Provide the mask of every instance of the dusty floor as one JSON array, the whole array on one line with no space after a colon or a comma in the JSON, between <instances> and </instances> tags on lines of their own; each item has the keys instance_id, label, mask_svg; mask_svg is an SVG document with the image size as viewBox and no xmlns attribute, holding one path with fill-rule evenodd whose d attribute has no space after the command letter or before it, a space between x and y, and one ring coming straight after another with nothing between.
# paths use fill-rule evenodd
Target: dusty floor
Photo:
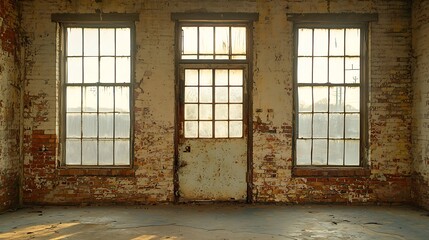
<instances>
[{"instance_id":1,"label":"dusty floor","mask_svg":"<svg viewBox=\"0 0 429 240\"><path fill-rule=\"evenodd\" d=\"M205 205L191 205L132 206L94 207L27 207L14 212L8 212L0 215L0 239L130 239L378 239L429 239L429 212L411 207L403 206L388 207L368 206L328 206L314 205L292 206L256 205L227 205L223 204Z\"/></svg>"}]
</instances>

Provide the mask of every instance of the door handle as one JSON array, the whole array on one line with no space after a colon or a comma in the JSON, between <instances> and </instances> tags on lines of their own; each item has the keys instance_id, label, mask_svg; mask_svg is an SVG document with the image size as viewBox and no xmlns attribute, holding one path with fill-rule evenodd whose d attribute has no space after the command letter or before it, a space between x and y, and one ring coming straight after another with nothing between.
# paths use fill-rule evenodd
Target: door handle
<instances>
[{"instance_id":1,"label":"door handle","mask_svg":"<svg viewBox=\"0 0 429 240\"><path fill-rule=\"evenodd\" d=\"M189 146L185 146L185 148L183 152L191 152L191 147Z\"/></svg>"}]
</instances>

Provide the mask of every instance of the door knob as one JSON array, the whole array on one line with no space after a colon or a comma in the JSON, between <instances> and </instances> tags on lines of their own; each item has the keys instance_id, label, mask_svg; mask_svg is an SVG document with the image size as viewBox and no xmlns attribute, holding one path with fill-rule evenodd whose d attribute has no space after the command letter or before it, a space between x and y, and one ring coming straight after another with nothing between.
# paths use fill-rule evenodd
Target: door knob
<instances>
[{"instance_id":1,"label":"door knob","mask_svg":"<svg viewBox=\"0 0 429 240\"><path fill-rule=\"evenodd\" d=\"M191 152L191 147L189 146L185 146L184 152Z\"/></svg>"}]
</instances>

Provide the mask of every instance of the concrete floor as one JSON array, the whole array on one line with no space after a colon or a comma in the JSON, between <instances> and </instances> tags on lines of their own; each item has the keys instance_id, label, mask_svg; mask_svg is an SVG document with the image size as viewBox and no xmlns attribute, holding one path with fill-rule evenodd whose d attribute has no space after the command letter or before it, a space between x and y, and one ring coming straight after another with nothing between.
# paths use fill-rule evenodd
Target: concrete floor
<instances>
[{"instance_id":1,"label":"concrete floor","mask_svg":"<svg viewBox=\"0 0 429 240\"><path fill-rule=\"evenodd\" d=\"M386 207L372 206L341 206L319 205L285 206L265 205L223 204L191 205L126 206L92 207L27 207L17 211L0 214L0 239L115 239L221 239L378 239L429 239L429 212L411 207L405 206Z\"/></svg>"}]
</instances>

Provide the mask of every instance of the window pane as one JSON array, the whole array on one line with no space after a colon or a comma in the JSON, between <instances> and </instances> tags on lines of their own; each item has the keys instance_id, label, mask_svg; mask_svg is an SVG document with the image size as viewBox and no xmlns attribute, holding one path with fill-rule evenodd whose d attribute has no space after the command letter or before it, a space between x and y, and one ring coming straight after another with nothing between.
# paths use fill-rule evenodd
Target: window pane
<instances>
[{"instance_id":1,"label":"window pane","mask_svg":"<svg viewBox=\"0 0 429 240\"><path fill-rule=\"evenodd\" d=\"M213 48L213 38L214 40L213 31L213 27L199 27L199 53L202 54L212 54L214 53Z\"/></svg>"},{"instance_id":2,"label":"window pane","mask_svg":"<svg viewBox=\"0 0 429 240\"><path fill-rule=\"evenodd\" d=\"M113 112L114 110L114 96L113 91L114 93L114 88L112 87L99 86L99 111L102 112Z\"/></svg>"},{"instance_id":3,"label":"window pane","mask_svg":"<svg viewBox=\"0 0 429 240\"><path fill-rule=\"evenodd\" d=\"M316 138L327 138L328 126L328 114L314 114L313 121L313 137Z\"/></svg>"},{"instance_id":4,"label":"window pane","mask_svg":"<svg viewBox=\"0 0 429 240\"><path fill-rule=\"evenodd\" d=\"M212 105L210 104L200 104L199 107L199 119L202 120L212 120Z\"/></svg>"},{"instance_id":5,"label":"window pane","mask_svg":"<svg viewBox=\"0 0 429 240\"><path fill-rule=\"evenodd\" d=\"M83 137L97 137L97 114L84 114L86 113L82 114L82 133Z\"/></svg>"},{"instance_id":6,"label":"window pane","mask_svg":"<svg viewBox=\"0 0 429 240\"><path fill-rule=\"evenodd\" d=\"M297 75L298 83L311 83L312 81L312 58L306 57L300 57L298 58Z\"/></svg>"},{"instance_id":7,"label":"window pane","mask_svg":"<svg viewBox=\"0 0 429 240\"><path fill-rule=\"evenodd\" d=\"M313 87L314 105L314 111L317 112L327 112L328 110L328 87Z\"/></svg>"},{"instance_id":8,"label":"window pane","mask_svg":"<svg viewBox=\"0 0 429 240\"><path fill-rule=\"evenodd\" d=\"M130 112L130 96L129 87L115 87L115 111L118 112Z\"/></svg>"},{"instance_id":9,"label":"window pane","mask_svg":"<svg viewBox=\"0 0 429 240\"><path fill-rule=\"evenodd\" d=\"M115 32L113 28L101 28L100 31L100 55L104 55L104 56L108 55L113 56L115 53Z\"/></svg>"},{"instance_id":10,"label":"window pane","mask_svg":"<svg viewBox=\"0 0 429 240\"><path fill-rule=\"evenodd\" d=\"M197 46L198 48L197 41L197 27L182 27L183 39L183 50L182 48L183 54L197 54Z\"/></svg>"},{"instance_id":11,"label":"window pane","mask_svg":"<svg viewBox=\"0 0 429 240\"><path fill-rule=\"evenodd\" d=\"M202 138L211 138L212 136L212 122L210 121L200 121L199 124L199 137Z\"/></svg>"},{"instance_id":12,"label":"window pane","mask_svg":"<svg viewBox=\"0 0 429 240\"><path fill-rule=\"evenodd\" d=\"M359 112L360 110L360 88L358 87L347 87L346 90L345 96L346 112Z\"/></svg>"},{"instance_id":13,"label":"window pane","mask_svg":"<svg viewBox=\"0 0 429 240\"><path fill-rule=\"evenodd\" d=\"M312 136L312 114L299 114L299 127L298 132L299 130L298 137L301 138L311 138Z\"/></svg>"},{"instance_id":14,"label":"window pane","mask_svg":"<svg viewBox=\"0 0 429 240\"><path fill-rule=\"evenodd\" d=\"M243 102L243 88L241 87L230 87L229 92L230 90L229 99L230 102L239 103Z\"/></svg>"},{"instance_id":15,"label":"window pane","mask_svg":"<svg viewBox=\"0 0 429 240\"><path fill-rule=\"evenodd\" d=\"M228 118L228 104L218 104L216 105L215 106L215 119L218 120L227 120Z\"/></svg>"},{"instance_id":16,"label":"window pane","mask_svg":"<svg viewBox=\"0 0 429 240\"><path fill-rule=\"evenodd\" d=\"M117 29L116 30L116 55L119 56L130 56L130 47L131 43L130 39L130 28L119 28Z\"/></svg>"},{"instance_id":17,"label":"window pane","mask_svg":"<svg viewBox=\"0 0 429 240\"><path fill-rule=\"evenodd\" d=\"M98 153L97 148L97 141L95 140L83 140L82 143L82 165L97 165L97 157Z\"/></svg>"},{"instance_id":18,"label":"window pane","mask_svg":"<svg viewBox=\"0 0 429 240\"><path fill-rule=\"evenodd\" d=\"M313 165L326 165L327 163L327 148L328 148L327 144L327 140L323 139L324 140L315 140L317 139L313 140L313 153L312 157L313 161Z\"/></svg>"},{"instance_id":19,"label":"window pane","mask_svg":"<svg viewBox=\"0 0 429 240\"><path fill-rule=\"evenodd\" d=\"M218 138L227 138L228 136L228 121L215 121L215 137Z\"/></svg>"},{"instance_id":20,"label":"window pane","mask_svg":"<svg viewBox=\"0 0 429 240\"><path fill-rule=\"evenodd\" d=\"M98 82L98 61L98 57L85 57L84 60L84 83L93 83Z\"/></svg>"},{"instance_id":21,"label":"window pane","mask_svg":"<svg viewBox=\"0 0 429 240\"><path fill-rule=\"evenodd\" d=\"M185 104L185 110L184 119L187 120L198 120L198 105L196 104Z\"/></svg>"},{"instance_id":22,"label":"window pane","mask_svg":"<svg viewBox=\"0 0 429 240\"><path fill-rule=\"evenodd\" d=\"M198 87L185 87L185 102L190 103L197 103L198 101Z\"/></svg>"},{"instance_id":23,"label":"window pane","mask_svg":"<svg viewBox=\"0 0 429 240\"><path fill-rule=\"evenodd\" d=\"M232 50L232 54L246 54L246 28L244 27L231 27L231 34Z\"/></svg>"},{"instance_id":24,"label":"window pane","mask_svg":"<svg viewBox=\"0 0 429 240\"><path fill-rule=\"evenodd\" d=\"M67 117L66 121L67 121L66 133L66 137L69 138L80 138L81 136L81 114L79 113L67 113Z\"/></svg>"},{"instance_id":25,"label":"window pane","mask_svg":"<svg viewBox=\"0 0 429 240\"><path fill-rule=\"evenodd\" d=\"M131 70L130 57L118 57L120 58L116 58L116 83L128 83L130 82L131 74L130 76Z\"/></svg>"},{"instance_id":26,"label":"window pane","mask_svg":"<svg viewBox=\"0 0 429 240\"><path fill-rule=\"evenodd\" d=\"M211 103L212 101L212 87L200 87L200 93L199 102L202 103Z\"/></svg>"},{"instance_id":27,"label":"window pane","mask_svg":"<svg viewBox=\"0 0 429 240\"><path fill-rule=\"evenodd\" d=\"M329 165L343 165L344 144L344 141L342 140L330 140L329 143Z\"/></svg>"},{"instance_id":28,"label":"window pane","mask_svg":"<svg viewBox=\"0 0 429 240\"><path fill-rule=\"evenodd\" d=\"M345 147L345 165L349 165L358 166L360 157L359 154L359 140L346 140Z\"/></svg>"},{"instance_id":29,"label":"window pane","mask_svg":"<svg viewBox=\"0 0 429 240\"><path fill-rule=\"evenodd\" d=\"M215 45L215 50L216 54L229 54L229 27L216 27L215 30L215 34L216 40Z\"/></svg>"},{"instance_id":30,"label":"window pane","mask_svg":"<svg viewBox=\"0 0 429 240\"><path fill-rule=\"evenodd\" d=\"M340 57L336 57L334 58L330 58L329 61L329 82L332 83L344 83L344 58Z\"/></svg>"},{"instance_id":31,"label":"window pane","mask_svg":"<svg viewBox=\"0 0 429 240\"><path fill-rule=\"evenodd\" d=\"M329 47L330 55L333 56L340 56L344 55L344 29L330 29L330 49Z\"/></svg>"},{"instance_id":32,"label":"window pane","mask_svg":"<svg viewBox=\"0 0 429 240\"><path fill-rule=\"evenodd\" d=\"M115 165L129 165L130 163L130 144L129 140L118 140L116 141L115 142Z\"/></svg>"},{"instance_id":33,"label":"window pane","mask_svg":"<svg viewBox=\"0 0 429 240\"><path fill-rule=\"evenodd\" d=\"M344 114L330 114L329 117L329 137L332 138L337 138L337 139L345 137L344 136Z\"/></svg>"},{"instance_id":34,"label":"window pane","mask_svg":"<svg viewBox=\"0 0 429 240\"><path fill-rule=\"evenodd\" d=\"M84 55L87 56L98 56L98 29L96 28L84 28Z\"/></svg>"},{"instance_id":35,"label":"window pane","mask_svg":"<svg viewBox=\"0 0 429 240\"><path fill-rule=\"evenodd\" d=\"M298 56L312 56L312 48L313 42L312 44L313 30L311 29L299 29L298 32Z\"/></svg>"},{"instance_id":36,"label":"window pane","mask_svg":"<svg viewBox=\"0 0 429 240\"><path fill-rule=\"evenodd\" d=\"M215 90L215 102L218 103L224 103L228 102L228 87L216 87Z\"/></svg>"},{"instance_id":37,"label":"window pane","mask_svg":"<svg viewBox=\"0 0 429 240\"><path fill-rule=\"evenodd\" d=\"M67 112L80 112L81 110L81 87L68 87L66 88L67 100Z\"/></svg>"},{"instance_id":38,"label":"window pane","mask_svg":"<svg viewBox=\"0 0 429 240\"><path fill-rule=\"evenodd\" d=\"M238 138L243 137L243 128L242 121L230 121L229 126L229 136L233 138Z\"/></svg>"},{"instance_id":39,"label":"window pane","mask_svg":"<svg viewBox=\"0 0 429 240\"><path fill-rule=\"evenodd\" d=\"M184 132L184 136L187 138L194 138L198 137L198 122L196 121L185 121L184 128L185 126Z\"/></svg>"},{"instance_id":40,"label":"window pane","mask_svg":"<svg viewBox=\"0 0 429 240\"><path fill-rule=\"evenodd\" d=\"M100 60L100 82L105 83L114 83L115 69L115 58L113 57L102 57Z\"/></svg>"},{"instance_id":41,"label":"window pane","mask_svg":"<svg viewBox=\"0 0 429 240\"><path fill-rule=\"evenodd\" d=\"M97 87L92 86L90 87L83 87L83 111L86 112L96 112L98 103L97 100Z\"/></svg>"},{"instance_id":42,"label":"window pane","mask_svg":"<svg viewBox=\"0 0 429 240\"><path fill-rule=\"evenodd\" d=\"M199 85L202 86L211 86L213 84L212 77L212 70L210 69L201 69L200 72L200 80Z\"/></svg>"},{"instance_id":43,"label":"window pane","mask_svg":"<svg viewBox=\"0 0 429 240\"><path fill-rule=\"evenodd\" d=\"M360 115L358 114L346 114L345 117L345 137L348 138L354 138L359 139L360 133Z\"/></svg>"},{"instance_id":44,"label":"window pane","mask_svg":"<svg viewBox=\"0 0 429 240\"><path fill-rule=\"evenodd\" d=\"M129 138L130 136L130 115L128 114L115 114L115 138Z\"/></svg>"},{"instance_id":45,"label":"window pane","mask_svg":"<svg viewBox=\"0 0 429 240\"><path fill-rule=\"evenodd\" d=\"M82 83L82 58L78 57L69 58L71 57L67 58L67 83Z\"/></svg>"},{"instance_id":46,"label":"window pane","mask_svg":"<svg viewBox=\"0 0 429 240\"><path fill-rule=\"evenodd\" d=\"M297 165L310 165L311 163L311 144L312 140L304 140L298 139L296 145L297 143L296 150L296 159Z\"/></svg>"},{"instance_id":47,"label":"window pane","mask_svg":"<svg viewBox=\"0 0 429 240\"><path fill-rule=\"evenodd\" d=\"M331 87L329 88L330 94L329 99L330 103L329 110L331 112L344 112L344 95L345 89L346 88L337 86L335 87Z\"/></svg>"},{"instance_id":48,"label":"window pane","mask_svg":"<svg viewBox=\"0 0 429 240\"><path fill-rule=\"evenodd\" d=\"M215 72L215 85L228 85L228 70L224 69L216 69Z\"/></svg>"},{"instance_id":49,"label":"window pane","mask_svg":"<svg viewBox=\"0 0 429 240\"><path fill-rule=\"evenodd\" d=\"M113 158L114 154L113 150L114 148L113 141L109 140L106 141L102 140L104 141L99 141L99 164L102 165L113 165Z\"/></svg>"},{"instance_id":50,"label":"window pane","mask_svg":"<svg viewBox=\"0 0 429 240\"><path fill-rule=\"evenodd\" d=\"M345 61L345 82L348 83L359 83L360 81L360 58L346 58Z\"/></svg>"},{"instance_id":51,"label":"window pane","mask_svg":"<svg viewBox=\"0 0 429 240\"><path fill-rule=\"evenodd\" d=\"M81 163L81 141L79 140L66 139L66 164L69 165L80 165Z\"/></svg>"},{"instance_id":52,"label":"window pane","mask_svg":"<svg viewBox=\"0 0 429 240\"><path fill-rule=\"evenodd\" d=\"M328 29L314 29L314 56L327 56L328 54Z\"/></svg>"},{"instance_id":53,"label":"window pane","mask_svg":"<svg viewBox=\"0 0 429 240\"><path fill-rule=\"evenodd\" d=\"M239 69L240 70L230 70L229 73L230 74L229 81L230 79L229 84L232 85L243 85L243 70Z\"/></svg>"},{"instance_id":54,"label":"window pane","mask_svg":"<svg viewBox=\"0 0 429 240\"><path fill-rule=\"evenodd\" d=\"M312 87L299 87L298 90L298 96L299 104L298 108L299 112L311 112L312 110L313 102L312 95Z\"/></svg>"},{"instance_id":55,"label":"window pane","mask_svg":"<svg viewBox=\"0 0 429 240\"><path fill-rule=\"evenodd\" d=\"M346 29L346 55L351 56L351 55L358 56L360 55L360 29Z\"/></svg>"},{"instance_id":56,"label":"window pane","mask_svg":"<svg viewBox=\"0 0 429 240\"><path fill-rule=\"evenodd\" d=\"M327 83L328 81L328 58L326 57L315 57L313 61L314 61L313 76L313 83Z\"/></svg>"},{"instance_id":57,"label":"window pane","mask_svg":"<svg viewBox=\"0 0 429 240\"><path fill-rule=\"evenodd\" d=\"M229 119L234 120L242 120L243 116L242 104L231 104L230 107L229 115Z\"/></svg>"},{"instance_id":58,"label":"window pane","mask_svg":"<svg viewBox=\"0 0 429 240\"><path fill-rule=\"evenodd\" d=\"M198 84L198 70L190 69L186 69L185 72L185 85L188 86L192 85L193 86L197 86Z\"/></svg>"},{"instance_id":59,"label":"window pane","mask_svg":"<svg viewBox=\"0 0 429 240\"><path fill-rule=\"evenodd\" d=\"M82 28L67 28L67 56L82 56Z\"/></svg>"},{"instance_id":60,"label":"window pane","mask_svg":"<svg viewBox=\"0 0 429 240\"><path fill-rule=\"evenodd\" d=\"M99 137L102 138L113 138L113 131L114 127L113 120L113 114L109 113L110 114L99 114Z\"/></svg>"}]
</instances>

